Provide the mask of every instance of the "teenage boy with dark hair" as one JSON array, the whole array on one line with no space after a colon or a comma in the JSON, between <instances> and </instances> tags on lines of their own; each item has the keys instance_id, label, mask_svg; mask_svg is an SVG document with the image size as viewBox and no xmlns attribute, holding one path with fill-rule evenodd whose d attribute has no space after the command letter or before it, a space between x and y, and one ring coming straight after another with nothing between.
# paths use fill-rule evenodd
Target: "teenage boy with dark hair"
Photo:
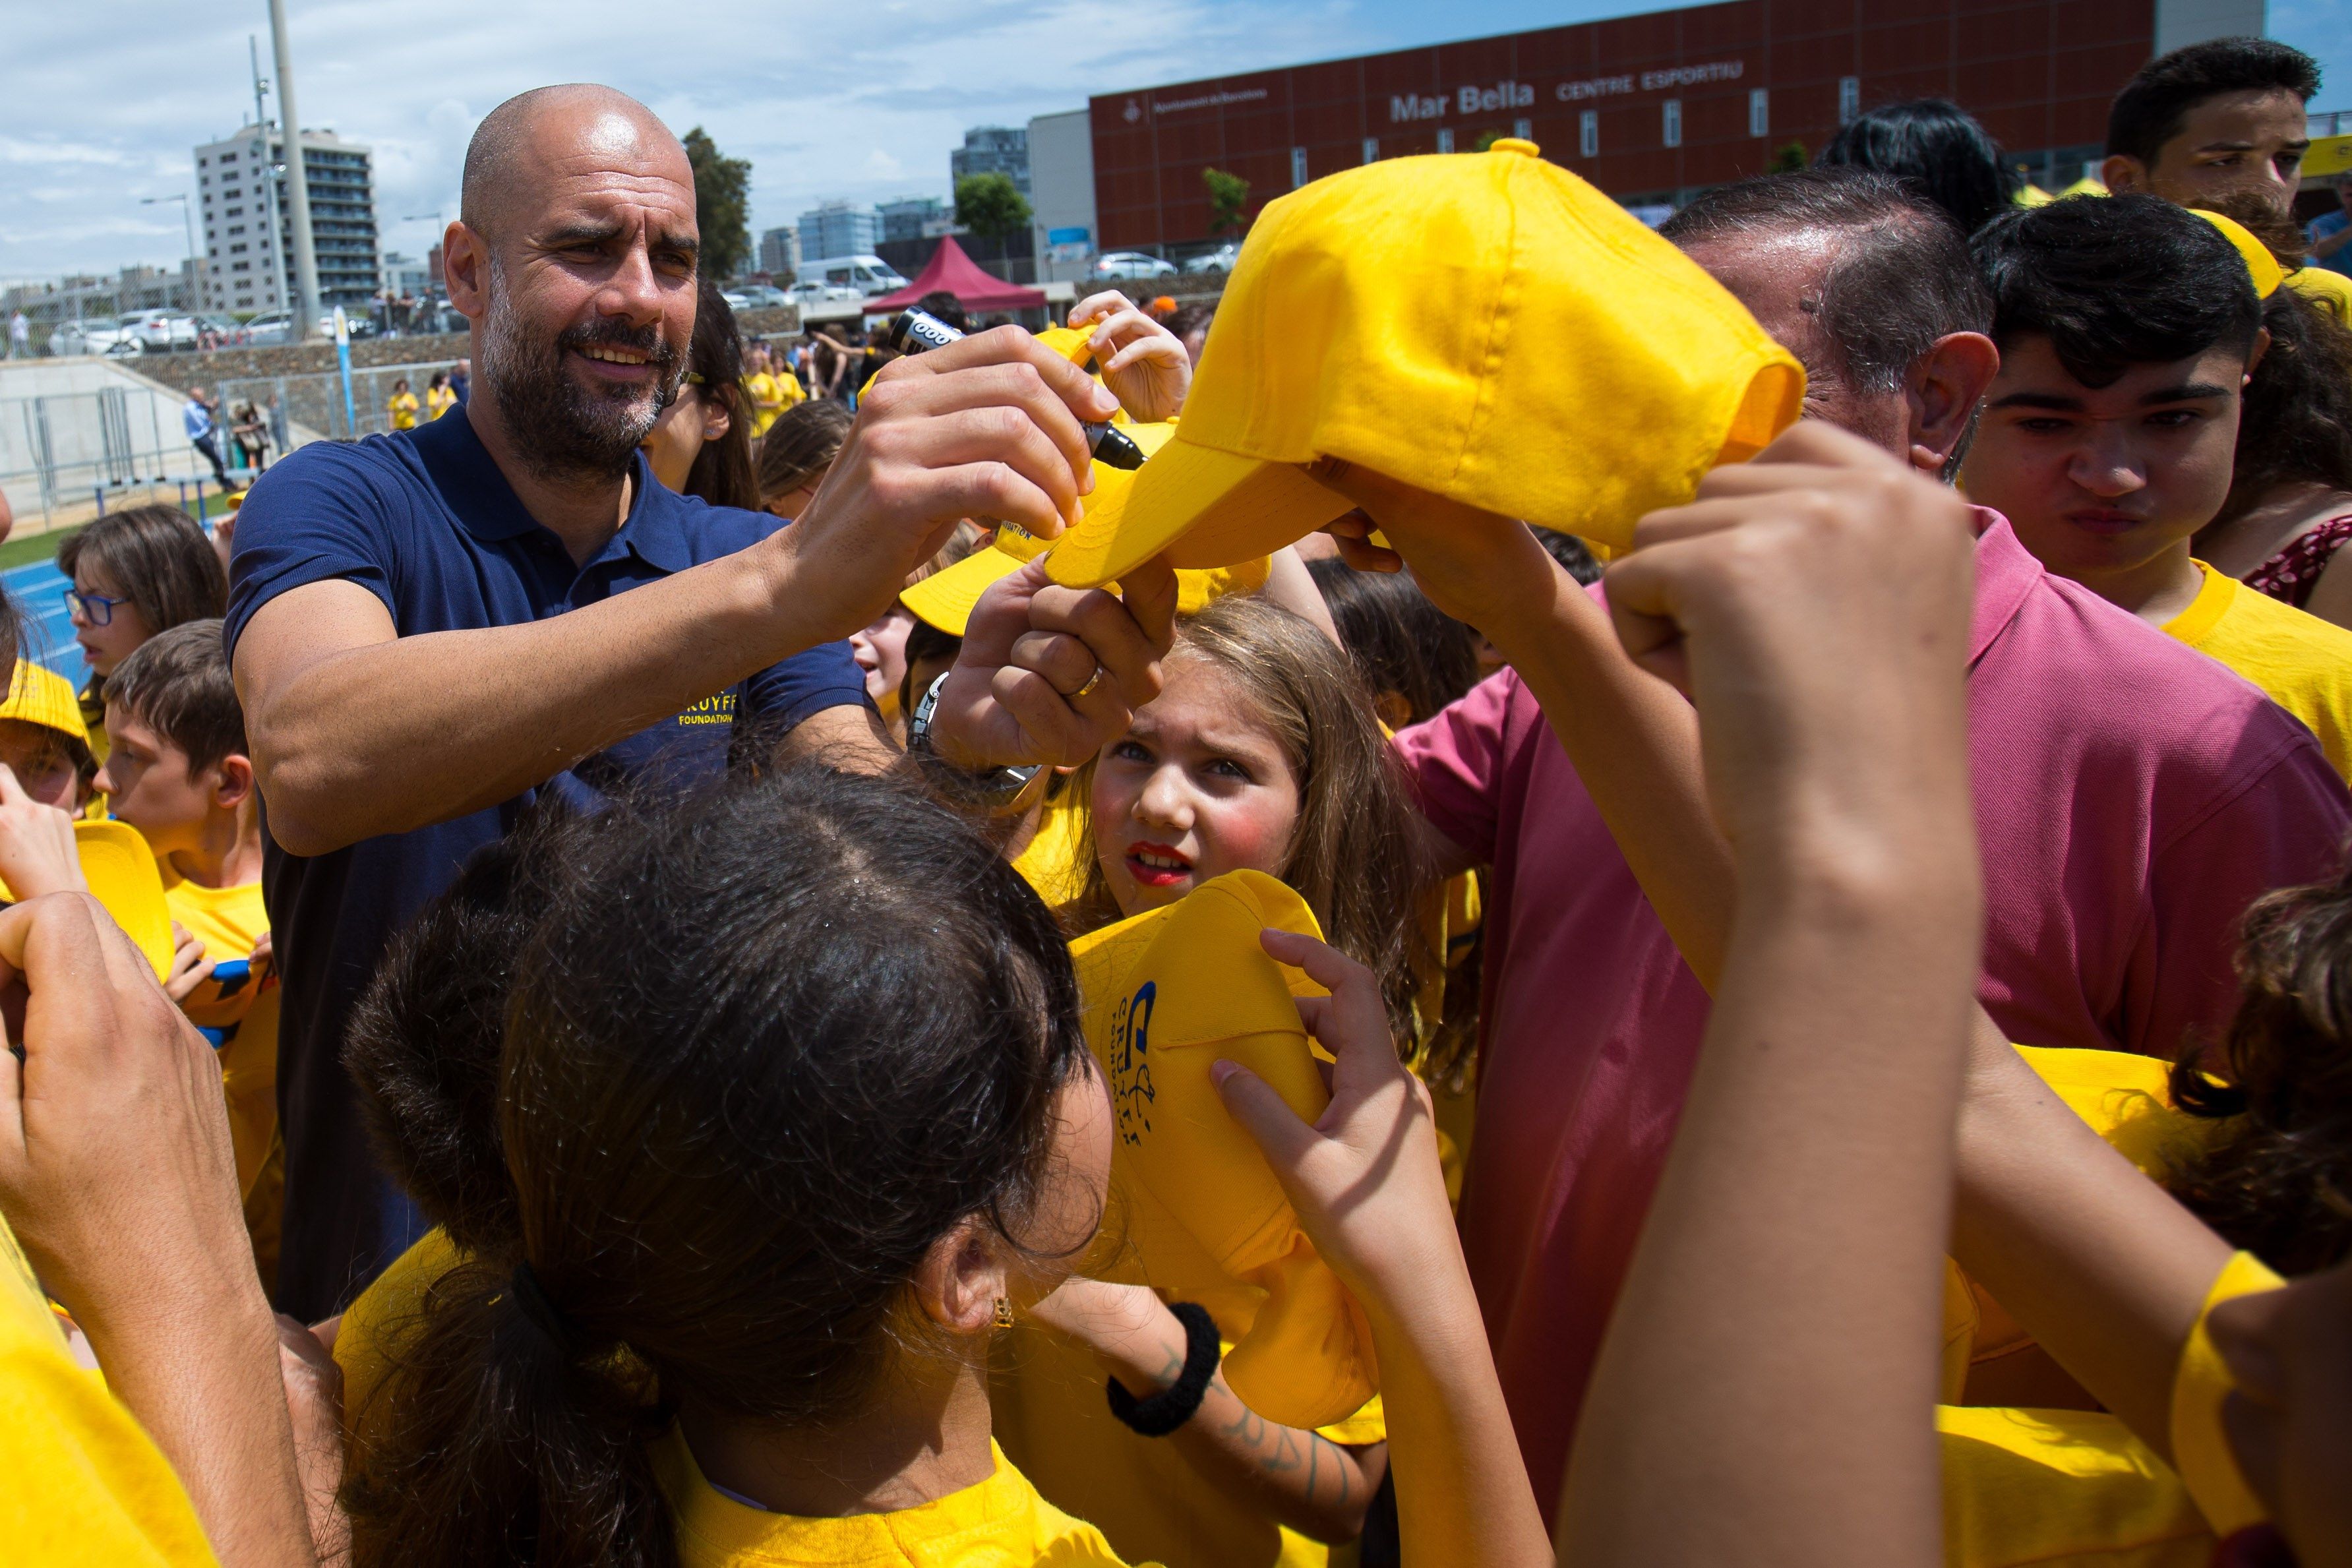
<instances>
[{"instance_id":1,"label":"teenage boy with dark hair","mask_svg":"<svg viewBox=\"0 0 2352 1568\"><path fill-rule=\"evenodd\" d=\"M282 1191L282 1156L275 1155L277 1057L280 993L270 962L272 947L261 882L263 851L253 763L217 617L184 623L150 638L121 661L103 687L110 752L98 779L115 816L139 830L155 857L172 918L203 946L205 960L183 1006L195 1024L216 1034L237 1173L263 1279L274 1280ZM251 965L244 982L209 984L212 971L234 960Z\"/></svg>"},{"instance_id":2,"label":"teenage boy with dark hair","mask_svg":"<svg viewBox=\"0 0 2352 1568\"><path fill-rule=\"evenodd\" d=\"M2208 40L2173 51L2142 67L2111 104L2102 177L2111 192L2149 194L2181 205L2199 205L2232 191L2259 190L2283 216L2292 207L2309 141L2305 109L2320 86L2320 69L2311 56L2270 39L2241 37Z\"/></svg>"},{"instance_id":3,"label":"teenage boy with dark hair","mask_svg":"<svg viewBox=\"0 0 2352 1568\"><path fill-rule=\"evenodd\" d=\"M2230 489L2244 395L2271 342L2246 258L2215 222L2151 197L2130 195L2071 199L1999 218L1977 236L1973 249L1995 300L1994 336L2002 359L1961 479L1971 499L2007 516L2020 541L2050 570L2234 668L2314 731L2338 773L2352 773L2352 633L2250 589L2191 558L2191 537L2218 512Z\"/></svg>"}]
</instances>

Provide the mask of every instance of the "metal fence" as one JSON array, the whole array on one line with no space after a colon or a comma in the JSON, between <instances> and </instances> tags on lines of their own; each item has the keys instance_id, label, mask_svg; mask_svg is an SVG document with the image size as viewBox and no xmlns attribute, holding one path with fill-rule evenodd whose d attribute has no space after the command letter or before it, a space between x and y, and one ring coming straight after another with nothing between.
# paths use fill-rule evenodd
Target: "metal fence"
<instances>
[{"instance_id":1,"label":"metal fence","mask_svg":"<svg viewBox=\"0 0 2352 1568\"><path fill-rule=\"evenodd\" d=\"M393 429L389 405L394 383L404 378L419 402L416 419L425 419L424 396L433 374L448 371L457 361L445 359L396 365L354 368L351 372L351 404L347 414L341 372L222 380L217 391L224 426L241 422L235 413L249 406L266 419L270 395L278 396L285 421L302 429L297 446L305 438L352 439Z\"/></svg>"},{"instance_id":2,"label":"metal fence","mask_svg":"<svg viewBox=\"0 0 2352 1568\"><path fill-rule=\"evenodd\" d=\"M0 399L0 481L23 514L37 510L44 525L152 500L168 500L198 515L217 506L218 488L206 466L185 439L173 411L163 400L123 386ZM209 503L205 486L213 486Z\"/></svg>"}]
</instances>

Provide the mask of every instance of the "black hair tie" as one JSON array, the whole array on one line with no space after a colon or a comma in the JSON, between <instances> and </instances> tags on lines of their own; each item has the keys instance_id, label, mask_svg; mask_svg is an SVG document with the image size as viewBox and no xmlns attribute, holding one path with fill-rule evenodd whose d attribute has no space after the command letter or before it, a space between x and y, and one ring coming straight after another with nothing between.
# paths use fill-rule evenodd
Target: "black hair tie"
<instances>
[{"instance_id":1,"label":"black hair tie","mask_svg":"<svg viewBox=\"0 0 2352 1568\"><path fill-rule=\"evenodd\" d=\"M567 1360L578 1358L586 1345L577 1327L548 1297L527 1259L517 1262L509 1287L523 1317Z\"/></svg>"},{"instance_id":2,"label":"black hair tie","mask_svg":"<svg viewBox=\"0 0 2352 1568\"><path fill-rule=\"evenodd\" d=\"M1222 1349L1216 1324L1205 1308L1191 1302L1171 1302L1168 1306L1186 1330L1187 1351L1183 1368L1177 1381L1166 1389L1139 1400L1115 1376L1108 1379L1107 1393L1111 1414L1137 1433L1147 1437L1167 1436L1181 1428L1197 1411L1221 1362Z\"/></svg>"}]
</instances>

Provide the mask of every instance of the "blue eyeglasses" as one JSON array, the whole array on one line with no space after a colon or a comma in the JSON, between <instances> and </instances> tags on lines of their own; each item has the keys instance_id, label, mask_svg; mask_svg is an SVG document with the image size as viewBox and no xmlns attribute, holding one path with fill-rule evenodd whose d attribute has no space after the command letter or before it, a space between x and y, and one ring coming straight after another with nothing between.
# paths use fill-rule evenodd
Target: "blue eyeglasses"
<instances>
[{"instance_id":1,"label":"blue eyeglasses","mask_svg":"<svg viewBox=\"0 0 2352 1568\"><path fill-rule=\"evenodd\" d=\"M111 613L114 607L129 603L128 599L112 597L96 594L84 594L73 588L67 588L62 596L70 615L96 626L105 626L110 624Z\"/></svg>"}]
</instances>

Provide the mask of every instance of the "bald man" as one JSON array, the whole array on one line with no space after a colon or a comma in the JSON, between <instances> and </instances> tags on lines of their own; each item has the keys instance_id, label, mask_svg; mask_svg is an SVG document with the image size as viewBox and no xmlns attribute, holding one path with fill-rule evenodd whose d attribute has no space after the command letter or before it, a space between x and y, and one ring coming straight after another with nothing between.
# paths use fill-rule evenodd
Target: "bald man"
<instances>
[{"instance_id":1,"label":"bald man","mask_svg":"<svg viewBox=\"0 0 2352 1568\"><path fill-rule=\"evenodd\" d=\"M844 637L875 619L961 518L981 514L1057 532L1092 486L1081 422L1109 417L1112 396L1018 330L987 334L891 366L878 377L828 479L794 524L677 496L656 483L638 447L677 388L694 322L698 237L691 169L677 140L635 101L604 87L566 86L524 93L484 119L466 157L462 213L444 236L450 301L469 321L477 395L440 421L354 444L314 444L280 462L242 510L232 558L227 636L268 827L264 881L283 993L278 1086L287 1160L279 1305L311 1320L336 1310L421 1230L421 1220L370 1159L356 1094L338 1058L351 1010L392 937L469 857L542 798L586 807L612 790L679 787L718 773L744 748L876 770L892 763ZM1165 572L1129 581L1128 599L1048 588L1038 573L1010 578L976 610L962 667L930 732L940 756L977 773L994 763L1089 756L1152 691L1175 597Z\"/></svg>"}]
</instances>

